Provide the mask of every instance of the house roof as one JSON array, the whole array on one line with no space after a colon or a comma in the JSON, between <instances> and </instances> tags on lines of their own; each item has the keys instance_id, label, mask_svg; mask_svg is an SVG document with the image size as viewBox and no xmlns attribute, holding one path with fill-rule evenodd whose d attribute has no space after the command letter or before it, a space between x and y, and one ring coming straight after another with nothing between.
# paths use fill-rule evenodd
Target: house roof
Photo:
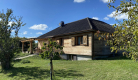
<instances>
[{"instance_id":1,"label":"house roof","mask_svg":"<svg viewBox=\"0 0 138 80\"><path fill-rule=\"evenodd\" d=\"M65 26L62 27L60 26L53 30L38 37L36 38L44 38L53 37L58 35L62 35L70 33L79 32L89 30L95 30L95 31L99 30L99 31L112 33L116 30L113 28L112 27L112 26L104 22L97 20L89 18L84 18L86 19L83 19L69 23L63 25Z\"/></svg>"}]
</instances>

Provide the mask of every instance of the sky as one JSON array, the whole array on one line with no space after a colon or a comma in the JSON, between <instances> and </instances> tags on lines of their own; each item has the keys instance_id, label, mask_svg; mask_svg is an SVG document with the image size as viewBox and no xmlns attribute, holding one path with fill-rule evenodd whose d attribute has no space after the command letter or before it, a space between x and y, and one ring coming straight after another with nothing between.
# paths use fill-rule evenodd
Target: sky
<instances>
[{"instance_id":1,"label":"sky","mask_svg":"<svg viewBox=\"0 0 138 80\"><path fill-rule=\"evenodd\" d=\"M12 9L13 11L13 15L16 16L21 16L23 17L22 21L27 24L26 25L20 28L18 36L21 37L31 38L35 38L52 30L58 27L59 27L59 23L63 20L65 24L68 23L82 19L87 18L87 17L102 21L112 25L113 24L117 23L118 22L114 19L116 18L119 20L126 19L127 17L127 15L123 14L116 16L117 17L114 16L115 10L112 8L109 9L108 4L108 0L0 0L0 13L3 9L5 13L7 9ZM110 3L112 4L116 6L117 6L120 4L120 0L118 0L114 3ZM14 31L14 29L12 32L13 35ZM9 24L11 23L10 21Z\"/></svg>"}]
</instances>

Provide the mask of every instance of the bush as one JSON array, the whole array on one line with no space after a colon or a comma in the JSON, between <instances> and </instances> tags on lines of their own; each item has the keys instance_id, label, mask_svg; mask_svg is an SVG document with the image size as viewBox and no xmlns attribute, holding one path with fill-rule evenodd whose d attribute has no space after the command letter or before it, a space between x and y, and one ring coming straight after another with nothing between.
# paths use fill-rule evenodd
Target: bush
<instances>
[{"instance_id":1,"label":"bush","mask_svg":"<svg viewBox=\"0 0 138 80\"><path fill-rule=\"evenodd\" d=\"M60 60L62 58L58 55L54 55L53 60Z\"/></svg>"},{"instance_id":2,"label":"bush","mask_svg":"<svg viewBox=\"0 0 138 80\"><path fill-rule=\"evenodd\" d=\"M28 60L22 60L21 62L22 64L29 63L31 62Z\"/></svg>"}]
</instances>

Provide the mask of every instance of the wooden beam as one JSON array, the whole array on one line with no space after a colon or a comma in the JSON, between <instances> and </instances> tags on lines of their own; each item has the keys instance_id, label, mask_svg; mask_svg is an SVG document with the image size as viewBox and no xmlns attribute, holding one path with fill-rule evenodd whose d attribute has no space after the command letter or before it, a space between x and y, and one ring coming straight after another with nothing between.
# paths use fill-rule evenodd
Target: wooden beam
<instances>
[{"instance_id":1,"label":"wooden beam","mask_svg":"<svg viewBox=\"0 0 138 80\"><path fill-rule=\"evenodd\" d=\"M24 52L24 42L22 42L22 52Z\"/></svg>"},{"instance_id":2,"label":"wooden beam","mask_svg":"<svg viewBox=\"0 0 138 80\"><path fill-rule=\"evenodd\" d=\"M37 40L47 40L49 38L43 38L41 39L34 39Z\"/></svg>"},{"instance_id":3,"label":"wooden beam","mask_svg":"<svg viewBox=\"0 0 138 80\"><path fill-rule=\"evenodd\" d=\"M30 41L30 54L33 54L33 51L32 48L33 50L32 45L32 41Z\"/></svg>"},{"instance_id":4,"label":"wooden beam","mask_svg":"<svg viewBox=\"0 0 138 80\"><path fill-rule=\"evenodd\" d=\"M25 40L21 40L21 42L23 42L34 41L34 39L27 39Z\"/></svg>"}]
</instances>

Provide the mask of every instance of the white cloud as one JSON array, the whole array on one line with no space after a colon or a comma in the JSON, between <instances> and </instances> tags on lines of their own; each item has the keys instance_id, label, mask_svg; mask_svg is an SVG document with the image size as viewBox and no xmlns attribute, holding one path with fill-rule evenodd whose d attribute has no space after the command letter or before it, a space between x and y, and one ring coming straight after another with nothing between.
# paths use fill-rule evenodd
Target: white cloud
<instances>
[{"instance_id":1,"label":"white cloud","mask_svg":"<svg viewBox=\"0 0 138 80\"><path fill-rule=\"evenodd\" d=\"M98 17L94 17L91 19L99 20L99 18Z\"/></svg>"},{"instance_id":2,"label":"white cloud","mask_svg":"<svg viewBox=\"0 0 138 80\"><path fill-rule=\"evenodd\" d=\"M10 25L14 22L9 22L8 25L12 26Z\"/></svg>"},{"instance_id":3,"label":"white cloud","mask_svg":"<svg viewBox=\"0 0 138 80\"><path fill-rule=\"evenodd\" d=\"M29 29L40 30L44 30L49 27L45 24L40 24L38 25L34 25L29 28Z\"/></svg>"},{"instance_id":4,"label":"white cloud","mask_svg":"<svg viewBox=\"0 0 138 80\"><path fill-rule=\"evenodd\" d=\"M128 14L126 13L121 13L121 11L117 11L119 12L117 14L116 11L114 11L110 14L106 16L110 17L114 17L114 18L119 20L122 19L128 19ZM127 7L127 9L131 9L136 6L130 6L132 7Z\"/></svg>"},{"instance_id":5,"label":"white cloud","mask_svg":"<svg viewBox=\"0 0 138 80\"><path fill-rule=\"evenodd\" d=\"M26 37L29 38L36 38L36 36L32 36L34 37Z\"/></svg>"},{"instance_id":6,"label":"white cloud","mask_svg":"<svg viewBox=\"0 0 138 80\"><path fill-rule=\"evenodd\" d=\"M105 17L104 20L109 20L109 18L107 17Z\"/></svg>"},{"instance_id":7,"label":"white cloud","mask_svg":"<svg viewBox=\"0 0 138 80\"><path fill-rule=\"evenodd\" d=\"M109 3L111 1L109 0L100 0L104 3Z\"/></svg>"},{"instance_id":8,"label":"white cloud","mask_svg":"<svg viewBox=\"0 0 138 80\"><path fill-rule=\"evenodd\" d=\"M114 25L114 24L110 24L110 25ZM120 25L118 24L116 24L116 25Z\"/></svg>"},{"instance_id":9,"label":"white cloud","mask_svg":"<svg viewBox=\"0 0 138 80\"><path fill-rule=\"evenodd\" d=\"M12 22L14 21L10 22L7 24L11 26L13 24L11 23L16 23L16 22Z\"/></svg>"},{"instance_id":10,"label":"white cloud","mask_svg":"<svg viewBox=\"0 0 138 80\"><path fill-rule=\"evenodd\" d=\"M115 24L111 24L109 25L113 25Z\"/></svg>"},{"instance_id":11,"label":"white cloud","mask_svg":"<svg viewBox=\"0 0 138 80\"><path fill-rule=\"evenodd\" d=\"M38 32L35 34L44 34L42 32Z\"/></svg>"},{"instance_id":12,"label":"white cloud","mask_svg":"<svg viewBox=\"0 0 138 80\"><path fill-rule=\"evenodd\" d=\"M23 34L27 34L27 31L24 31Z\"/></svg>"},{"instance_id":13,"label":"white cloud","mask_svg":"<svg viewBox=\"0 0 138 80\"><path fill-rule=\"evenodd\" d=\"M120 19L128 19L128 14L127 13L120 14L121 13L121 11L118 11L118 13L116 13L116 11L113 11L111 14L107 15L108 17L111 17L120 20ZM116 15L117 14L117 15Z\"/></svg>"},{"instance_id":14,"label":"white cloud","mask_svg":"<svg viewBox=\"0 0 138 80\"><path fill-rule=\"evenodd\" d=\"M15 32L15 30L11 30L11 32ZM8 29L7 29L8 31L10 30Z\"/></svg>"},{"instance_id":15,"label":"white cloud","mask_svg":"<svg viewBox=\"0 0 138 80\"><path fill-rule=\"evenodd\" d=\"M31 32L30 34L32 34Z\"/></svg>"},{"instance_id":16,"label":"white cloud","mask_svg":"<svg viewBox=\"0 0 138 80\"><path fill-rule=\"evenodd\" d=\"M80 3L86 1L84 0L74 0L74 2Z\"/></svg>"}]
</instances>

